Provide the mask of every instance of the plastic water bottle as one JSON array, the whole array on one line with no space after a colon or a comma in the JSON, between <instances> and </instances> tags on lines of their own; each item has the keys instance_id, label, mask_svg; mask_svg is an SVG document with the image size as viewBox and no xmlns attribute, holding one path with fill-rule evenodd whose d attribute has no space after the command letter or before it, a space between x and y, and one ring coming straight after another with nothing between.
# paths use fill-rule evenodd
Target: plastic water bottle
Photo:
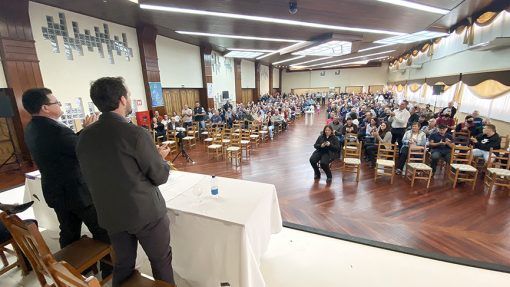
<instances>
[{"instance_id":1,"label":"plastic water bottle","mask_svg":"<svg viewBox=\"0 0 510 287\"><path fill-rule=\"evenodd\" d=\"M213 174L211 181L211 194L214 198L218 198L219 196L219 192L217 183L215 174L214 176Z\"/></svg>"}]
</instances>

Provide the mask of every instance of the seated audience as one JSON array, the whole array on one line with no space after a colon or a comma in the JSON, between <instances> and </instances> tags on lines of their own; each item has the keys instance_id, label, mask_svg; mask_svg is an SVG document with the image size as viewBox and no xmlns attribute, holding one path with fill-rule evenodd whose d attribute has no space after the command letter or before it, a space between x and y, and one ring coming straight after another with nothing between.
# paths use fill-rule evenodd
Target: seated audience
<instances>
[{"instance_id":1,"label":"seated audience","mask_svg":"<svg viewBox=\"0 0 510 287\"><path fill-rule=\"evenodd\" d=\"M421 130L426 134L427 138L432 134L438 131L437 125L436 123L436 119L432 118L428 121L428 125L422 127Z\"/></svg>"},{"instance_id":2,"label":"seated audience","mask_svg":"<svg viewBox=\"0 0 510 287\"><path fill-rule=\"evenodd\" d=\"M431 165L433 174L435 174L437 165L439 160L442 159L449 164L450 160L451 149L453 146L453 138L451 134L447 132L448 128L444 125L440 125L438 128L438 132L431 134L429 138L429 144L431 155Z\"/></svg>"},{"instance_id":3,"label":"seated audience","mask_svg":"<svg viewBox=\"0 0 510 287\"><path fill-rule=\"evenodd\" d=\"M439 127L439 125L443 125L447 126L449 132L450 131L454 129L455 129L455 122L453 118L451 116L449 112L445 112L440 115L441 116L437 119L436 123Z\"/></svg>"},{"instance_id":4,"label":"seated audience","mask_svg":"<svg viewBox=\"0 0 510 287\"><path fill-rule=\"evenodd\" d=\"M365 143L365 151L368 161L369 167L374 167L376 162L376 158L378 146L379 143L391 143L392 136L390 127L386 122L382 122L378 129L371 130L371 135L376 140L372 143Z\"/></svg>"},{"instance_id":5,"label":"seated audience","mask_svg":"<svg viewBox=\"0 0 510 287\"><path fill-rule=\"evenodd\" d=\"M454 106L454 102L452 101L451 100L448 104L448 106L442 109L440 113L440 115L449 114L452 118L455 117L457 110Z\"/></svg>"},{"instance_id":6,"label":"seated audience","mask_svg":"<svg viewBox=\"0 0 510 287\"><path fill-rule=\"evenodd\" d=\"M484 126L482 134L471 138L471 143L472 141L474 147L473 152L473 157L478 158L483 158L487 162L489 157L489 153L490 149L501 149L501 139L499 135L496 131L496 127L492 124L488 124Z\"/></svg>"},{"instance_id":7,"label":"seated audience","mask_svg":"<svg viewBox=\"0 0 510 287\"><path fill-rule=\"evenodd\" d=\"M325 126L321 135L317 139L314 145L315 150L310 158L310 163L314 171L314 179L317 180L321 177L320 171L318 165L320 162L320 166L326 174L327 178L326 182L330 183L332 179L332 174L329 165L332 161L338 157L339 148L339 144L337 138L333 134L333 129L329 126Z\"/></svg>"},{"instance_id":8,"label":"seated audience","mask_svg":"<svg viewBox=\"0 0 510 287\"><path fill-rule=\"evenodd\" d=\"M397 174L401 174L407 159L409 148L410 145L425 146L426 144L426 136L424 132L420 130L420 125L416 122L412 124L411 129L406 132L402 140L403 144L400 149L398 160L397 159L396 172Z\"/></svg>"},{"instance_id":9,"label":"seated audience","mask_svg":"<svg viewBox=\"0 0 510 287\"><path fill-rule=\"evenodd\" d=\"M166 141L166 134L165 127L161 121L159 121L157 117L154 117L153 120L153 126L152 126L154 130L156 139L157 139L161 136L162 138L163 136L162 141Z\"/></svg>"}]
</instances>

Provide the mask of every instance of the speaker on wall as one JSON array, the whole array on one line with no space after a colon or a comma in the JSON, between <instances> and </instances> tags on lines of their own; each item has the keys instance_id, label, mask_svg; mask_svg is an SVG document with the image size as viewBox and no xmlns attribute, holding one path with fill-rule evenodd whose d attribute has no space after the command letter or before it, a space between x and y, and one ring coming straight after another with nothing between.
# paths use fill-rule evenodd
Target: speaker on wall
<instances>
[{"instance_id":1,"label":"speaker on wall","mask_svg":"<svg viewBox=\"0 0 510 287\"><path fill-rule=\"evenodd\" d=\"M222 94L223 99L229 99L229 91L223 91Z\"/></svg>"},{"instance_id":2,"label":"speaker on wall","mask_svg":"<svg viewBox=\"0 0 510 287\"><path fill-rule=\"evenodd\" d=\"M9 118L14 117L14 112L12 108L12 104L10 96L7 89L0 89L0 117L3 118Z\"/></svg>"},{"instance_id":3,"label":"speaker on wall","mask_svg":"<svg viewBox=\"0 0 510 287\"><path fill-rule=\"evenodd\" d=\"M433 85L433 95L441 95L444 91L444 87L446 86L442 85Z\"/></svg>"}]
</instances>

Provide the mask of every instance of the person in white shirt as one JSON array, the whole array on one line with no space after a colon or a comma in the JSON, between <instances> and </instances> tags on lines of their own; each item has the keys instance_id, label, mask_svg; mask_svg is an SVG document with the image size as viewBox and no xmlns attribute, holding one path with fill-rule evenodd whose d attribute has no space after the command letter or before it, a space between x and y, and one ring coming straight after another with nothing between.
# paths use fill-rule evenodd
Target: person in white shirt
<instances>
[{"instance_id":1,"label":"person in white shirt","mask_svg":"<svg viewBox=\"0 0 510 287\"><path fill-rule=\"evenodd\" d=\"M405 133L408 121L410 117L410 113L407 109L408 101L404 100L400 104L398 109L390 113L390 117L389 119L391 122L392 143L397 142L400 148L402 145L402 140Z\"/></svg>"},{"instance_id":2,"label":"person in white shirt","mask_svg":"<svg viewBox=\"0 0 510 287\"><path fill-rule=\"evenodd\" d=\"M164 126L165 130L167 130L167 126L170 121L168 116L166 113L163 117L163 121L162 119L161 122Z\"/></svg>"},{"instance_id":3,"label":"person in white shirt","mask_svg":"<svg viewBox=\"0 0 510 287\"><path fill-rule=\"evenodd\" d=\"M183 127L187 129L187 127L192 125L192 122L193 110L192 110L186 105L184 105L184 107L182 111L182 115Z\"/></svg>"}]
</instances>

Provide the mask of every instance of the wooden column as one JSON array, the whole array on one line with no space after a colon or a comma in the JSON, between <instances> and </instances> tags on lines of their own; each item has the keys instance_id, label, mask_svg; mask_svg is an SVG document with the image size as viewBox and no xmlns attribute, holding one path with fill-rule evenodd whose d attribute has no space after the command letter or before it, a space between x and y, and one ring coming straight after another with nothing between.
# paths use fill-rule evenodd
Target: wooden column
<instances>
[{"instance_id":1,"label":"wooden column","mask_svg":"<svg viewBox=\"0 0 510 287\"><path fill-rule=\"evenodd\" d=\"M166 113L165 107L152 107L152 101L149 82L160 82L160 73L159 69L156 45L157 29L153 26L145 24L142 24L137 27L137 33L141 64L146 96L147 105L149 110L152 112L157 110L161 115Z\"/></svg>"},{"instance_id":2,"label":"wooden column","mask_svg":"<svg viewBox=\"0 0 510 287\"><path fill-rule=\"evenodd\" d=\"M200 103L206 110L210 108L214 108L214 98L208 98L207 89L207 84L213 84L212 71L211 60L212 48L208 47L200 46L200 55L201 59L203 87L200 91Z\"/></svg>"},{"instance_id":3,"label":"wooden column","mask_svg":"<svg viewBox=\"0 0 510 287\"><path fill-rule=\"evenodd\" d=\"M235 83L235 87L236 99L236 103L242 103L242 91L241 72L241 59L236 58L235 60L234 58L234 63Z\"/></svg>"},{"instance_id":4,"label":"wooden column","mask_svg":"<svg viewBox=\"0 0 510 287\"><path fill-rule=\"evenodd\" d=\"M25 90L32 88L44 86L37 56L28 10L29 0L18 0L14 1L0 0L0 55L5 76L8 88L12 90L16 104L15 116L12 120L15 135L13 135L17 141L23 160L30 161L30 154L25 144L23 130L32 117L24 110L22 103L22 95Z\"/></svg>"},{"instance_id":5,"label":"wooden column","mask_svg":"<svg viewBox=\"0 0 510 287\"><path fill-rule=\"evenodd\" d=\"M273 93L273 66L271 65L269 65L269 90L268 92L271 96Z\"/></svg>"},{"instance_id":6,"label":"wooden column","mask_svg":"<svg viewBox=\"0 0 510 287\"><path fill-rule=\"evenodd\" d=\"M282 74L283 70L282 69L278 69L279 71L279 86L278 91L282 94L283 89L282 80Z\"/></svg>"},{"instance_id":7,"label":"wooden column","mask_svg":"<svg viewBox=\"0 0 510 287\"><path fill-rule=\"evenodd\" d=\"M252 100L255 102L258 102L260 95L260 67L261 65L259 61L255 62L255 86L253 98Z\"/></svg>"}]
</instances>

